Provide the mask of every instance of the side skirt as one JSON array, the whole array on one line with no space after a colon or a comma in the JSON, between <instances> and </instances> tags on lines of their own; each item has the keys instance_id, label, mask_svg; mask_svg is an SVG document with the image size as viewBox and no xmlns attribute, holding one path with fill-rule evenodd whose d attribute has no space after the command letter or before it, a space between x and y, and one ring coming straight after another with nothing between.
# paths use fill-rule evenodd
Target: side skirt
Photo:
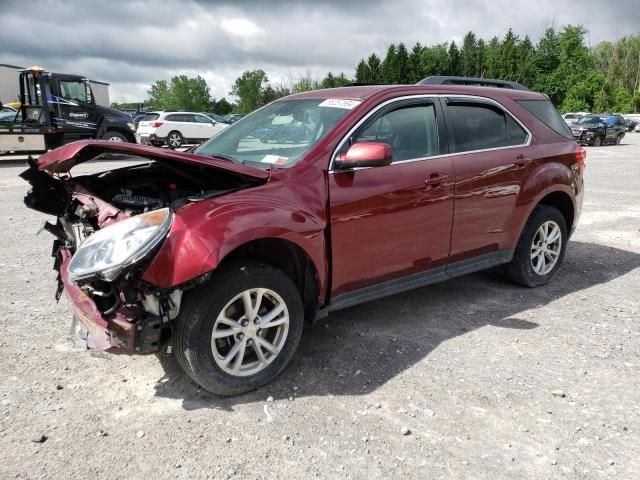
<instances>
[{"instance_id":1,"label":"side skirt","mask_svg":"<svg viewBox=\"0 0 640 480\"><path fill-rule=\"evenodd\" d=\"M399 293L475 272L483 270L509 262L515 253L512 249L489 253L421 272L362 288L336 296L331 302L329 306L319 310L316 319L323 318L330 312L339 310L372 300L382 298Z\"/></svg>"}]
</instances>

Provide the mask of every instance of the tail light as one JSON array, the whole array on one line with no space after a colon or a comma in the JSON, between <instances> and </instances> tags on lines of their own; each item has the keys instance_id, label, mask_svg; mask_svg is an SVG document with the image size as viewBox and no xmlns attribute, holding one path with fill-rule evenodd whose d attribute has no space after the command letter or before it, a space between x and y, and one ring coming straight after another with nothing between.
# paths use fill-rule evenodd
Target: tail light
<instances>
[{"instance_id":1,"label":"tail light","mask_svg":"<svg viewBox=\"0 0 640 480\"><path fill-rule=\"evenodd\" d=\"M152 127L157 128L163 125L163 122L153 122L149 125Z\"/></svg>"},{"instance_id":2,"label":"tail light","mask_svg":"<svg viewBox=\"0 0 640 480\"><path fill-rule=\"evenodd\" d=\"M587 153L585 149L581 146L577 144L575 152L575 156L576 160L579 165L581 172L584 172L586 166L585 162Z\"/></svg>"}]
</instances>

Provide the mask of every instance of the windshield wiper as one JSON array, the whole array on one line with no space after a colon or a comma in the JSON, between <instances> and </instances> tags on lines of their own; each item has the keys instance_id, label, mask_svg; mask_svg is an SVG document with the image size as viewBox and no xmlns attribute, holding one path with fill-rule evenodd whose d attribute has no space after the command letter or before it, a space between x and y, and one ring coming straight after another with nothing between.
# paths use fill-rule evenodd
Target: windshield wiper
<instances>
[{"instance_id":1,"label":"windshield wiper","mask_svg":"<svg viewBox=\"0 0 640 480\"><path fill-rule=\"evenodd\" d=\"M213 153L211 154L206 154L214 158L218 158L229 161L233 163L243 163L242 161L238 160L231 156L223 154Z\"/></svg>"}]
</instances>

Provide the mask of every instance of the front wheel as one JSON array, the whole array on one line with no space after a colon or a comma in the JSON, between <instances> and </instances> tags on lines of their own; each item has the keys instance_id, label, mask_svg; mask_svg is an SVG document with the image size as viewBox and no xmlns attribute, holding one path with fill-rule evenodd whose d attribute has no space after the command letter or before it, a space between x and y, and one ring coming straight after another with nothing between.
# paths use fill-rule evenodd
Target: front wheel
<instances>
[{"instance_id":1,"label":"front wheel","mask_svg":"<svg viewBox=\"0 0 640 480\"><path fill-rule=\"evenodd\" d=\"M600 136L596 136L593 143L593 146L598 147L602 145L602 137Z\"/></svg>"},{"instance_id":2,"label":"front wheel","mask_svg":"<svg viewBox=\"0 0 640 480\"><path fill-rule=\"evenodd\" d=\"M624 135L620 134L616 136L616 144L620 145L619 144L621 143L623 136Z\"/></svg>"},{"instance_id":3,"label":"front wheel","mask_svg":"<svg viewBox=\"0 0 640 480\"><path fill-rule=\"evenodd\" d=\"M123 142L128 142L128 139L122 134L118 132L112 132L107 132L100 138L103 140L114 142L122 143Z\"/></svg>"},{"instance_id":4,"label":"front wheel","mask_svg":"<svg viewBox=\"0 0 640 480\"><path fill-rule=\"evenodd\" d=\"M297 349L303 329L304 311L300 294L294 282L284 273L270 266L252 262L233 262L220 268L205 285L198 287L187 296L176 324L175 351L178 362L191 379L210 392L225 396L235 395L252 390L272 380L285 368Z\"/></svg>"},{"instance_id":5,"label":"front wheel","mask_svg":"<svg viewBox=\"0 0 640 480\"><path fill-rule=\"evenodd\" d=\"M506 266L506 273L511 280L524 286L535 287L546 284L553 276L561 265L564 258L568 238L566 222L561 212L552 206L539 205L533 211L523 230L512 259Z\"/></svg>"}]
</instances>

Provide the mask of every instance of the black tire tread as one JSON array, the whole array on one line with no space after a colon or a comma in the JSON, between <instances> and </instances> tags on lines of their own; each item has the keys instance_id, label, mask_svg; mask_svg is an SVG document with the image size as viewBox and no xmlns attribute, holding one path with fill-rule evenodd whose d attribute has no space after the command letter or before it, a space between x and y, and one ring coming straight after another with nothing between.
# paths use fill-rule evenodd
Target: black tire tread
<instances>
[{"instance_id":1,"label":"black tire tread","mask_svg":"<svg viewBox=\"0 0 640 480\"><path fill-rule=\"evenodd\" d=\"M537 287L546 284L553 276L557 272L563 261L566 250L568 238L566 222L564 217L560 211L554 207L546 205L538 205L534 209L526 223L521 234L512 259L509 263L505 265L505 272L508 278L514 282L527 287ZM560 226L562 237L562 245L560 255L558 262L554 268L549 274L542 276L536 274L531 266L530 255L530 249L533 236L541 224L548 220L553 220Z\"/></svg>"},{"instance_id":2,"label":"black tire tread","mask_svg":"<svg viewBox=\"0 0 640 480\"><path fill-rule=\"evenodd\" d=\"M293 281L285 274L272 266L246 260L228 262L218 269L212 276L208 282L188 292L185 297L181 311L174 328L174 352L179 365L191 379L208 391L221 396L229 396L247 392L259 387L274 378L286 367L296 350L301 337L304 321L302 301L298 290ZM200 322L207 306L230 298L240 292L234 291L240 283L246 282L247 277L260 278L271 278L280 285L283 291L278 291L285 301L289 310L290 320L288 337L281 353L282 357L277 359L263 371L249 377L232 377L218 369L210 353L198 347L202 326Z\"/></svg>"}]
</instances>

